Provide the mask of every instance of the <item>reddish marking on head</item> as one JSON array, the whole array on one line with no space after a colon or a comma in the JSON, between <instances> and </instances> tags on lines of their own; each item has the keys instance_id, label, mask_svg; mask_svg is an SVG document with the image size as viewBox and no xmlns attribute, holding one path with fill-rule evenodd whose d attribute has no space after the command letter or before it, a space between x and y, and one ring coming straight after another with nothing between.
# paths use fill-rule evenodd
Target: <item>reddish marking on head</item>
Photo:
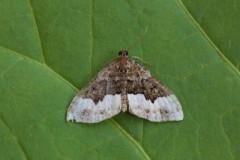
<instances>
[{"instance_id":1,"label":"reddish marking on head","mask_svg":"<svg viewBox=\"0 0 240 160\"><path fill-rule=\"evenodd\" d=\"M127 63L128 59L126 57L122 57L119 59L119 63L120 67L122 67L126 65L127 65Z\"/></svg>"},{"instance_id":2,"label":"reddish marking on head","mask_svg":"<svg viewBox=\"0 0 240 160\"><path fill-rule=\"evenodd\" d=\"M126 66L124 65L127 65L128 57L127 59L128 53L128 51L124 50L120 51L119 52L119 57L120 55L119 61L119 65L121 68Z\"/></svg>"}]
</instances>

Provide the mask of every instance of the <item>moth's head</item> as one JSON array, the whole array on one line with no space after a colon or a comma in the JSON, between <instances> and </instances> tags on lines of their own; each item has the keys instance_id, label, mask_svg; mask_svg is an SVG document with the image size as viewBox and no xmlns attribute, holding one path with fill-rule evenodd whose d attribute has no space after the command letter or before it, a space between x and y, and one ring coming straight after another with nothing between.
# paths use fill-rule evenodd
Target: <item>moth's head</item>
<instances>
[{"instance_id":1,"label":"moth's head","mask_svg":"<svg viewBox=\"0 0 240 160\"><path fill-rule=\"evenodd\" d=\"M128 55L128 51L124 50L120 50L122 51L118 51L120 52L118 53L120 57L127 57Z\"/></svg>"}]
</instances>

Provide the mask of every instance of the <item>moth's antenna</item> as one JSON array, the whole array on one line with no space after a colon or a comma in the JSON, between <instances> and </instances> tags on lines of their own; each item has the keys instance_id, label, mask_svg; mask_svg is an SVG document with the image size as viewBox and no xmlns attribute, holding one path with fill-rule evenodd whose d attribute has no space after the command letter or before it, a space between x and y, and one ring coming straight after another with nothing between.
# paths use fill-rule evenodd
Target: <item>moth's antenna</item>
<instances>
[{"instance_id":1,"label":"moth's antenna","mask_svg":"<svg viewBox=\"0 0 240 160\"><path fill-rule=\"evenodd\" d=\"M145 64L149 66L153 66L142 59L136 56L130 56L133 58L137 59L141 61Z\"/></svg>"},{"instance_id":2,"label":"moth's antenna","mask_svg":"<svg viewBox=\"0 0 240 160\"><path fill-rule=\"evenodd\" d=\"M148 27L149 26L147 26L143 34L130 46L127 50L128 51L134 46L141 40L142 40L143 37L147 31Z\"/></svg>"}]
</instances>

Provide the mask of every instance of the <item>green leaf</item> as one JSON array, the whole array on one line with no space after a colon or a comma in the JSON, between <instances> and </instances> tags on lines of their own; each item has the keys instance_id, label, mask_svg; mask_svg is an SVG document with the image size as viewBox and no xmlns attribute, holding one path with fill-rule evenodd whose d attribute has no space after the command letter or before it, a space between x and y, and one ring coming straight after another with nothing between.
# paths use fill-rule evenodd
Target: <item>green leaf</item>
<instances>
[{"instance_id":1,"label":"green leaf","mask_svg":"<svg viewBox=\"0 0 240 160\"><path fill-rule=\"evenodd\" d=\"M16 1L1 0L0 5L0 145L0 159L184 159L238 159L240 155L239 118L240 114L239 103L240 78L239 67L239 21L239 11L226 1L209 3L205 0L198 7L199 1L174 0L150 1L146 0L118 1L103 0L93 1L74 0L70 1L46 0ZM66 112L69 104L78 90L85 86L98 71L116 57L119 50L128 48L143 32L148 25L148 30L142 41L130 50L130 55L138 56L153 65L148 69L177 95L183 107L185 118L182 122L153 123L136 117L128 113L122 113L109 120L94 124L86 124L66 122ZM224 8L224 14L220 14L222 8ZM230 12L232 18L227 17ZM238 7L240 2L235 2ZM227 32L229 27L232 32Z\"/></svg>"},{"instance_id":2,"label":"green leaf","mask_svg":"<svg viewBox=\"0 0 240 160\"><path fill-rule=\"evenodd\" d=\"M238 8L240 7L240 3L236 1L230 3L226 0L219 1L215 1L201 0L203 1L195 0L188 1L184 0L183 1L187 8L189 12L201 27L210 39L215 46L219 49L219 53L224 55L239 71L240 67L240 56L239 52L240 48L239 44L240 42L240 33L238 32L240 25L240 21L239 23L240 16Z\"/></svg>"}]
</instances>

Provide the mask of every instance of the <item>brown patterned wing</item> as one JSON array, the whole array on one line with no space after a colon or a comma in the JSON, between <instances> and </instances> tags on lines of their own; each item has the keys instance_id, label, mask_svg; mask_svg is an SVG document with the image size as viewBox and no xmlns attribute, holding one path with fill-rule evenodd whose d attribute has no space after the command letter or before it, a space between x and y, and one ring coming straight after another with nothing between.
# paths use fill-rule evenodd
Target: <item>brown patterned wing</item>
<instances>
[{"instance_id":1,"label":"brown patterned wing","mask_svg":"<svg viewBox=\"0 0 240 160\"><path fill-rule=\"evenodd\" d=\"M121 92L120 88L121 88L119 83L117 83L117 60L115 60L106 67L100 71L96 77L84 88L77 94L69 106L67 116L67 120L74 120L77 122L91 123L95 123L112 117L117 114L121 111L121 96L120 92Z\"/></svg>"},{"instance_id":2,"label":"brown patterned wing","mask_svg":"<svg viewBox=\"0 0 240 160\"><path fill-rule=\"evenodd\" d=\"M133 114L139 117L147 119L151 121L159 122L164 121L176 121L183 120L184 114L183 116L182 108L179 102L174 94L166 87L150 74L150 71L146 70L143 66L129 59L130 67L128 74L128 83L127 88L129 107L129 111Z\"/></svg>"}]
</instances>

